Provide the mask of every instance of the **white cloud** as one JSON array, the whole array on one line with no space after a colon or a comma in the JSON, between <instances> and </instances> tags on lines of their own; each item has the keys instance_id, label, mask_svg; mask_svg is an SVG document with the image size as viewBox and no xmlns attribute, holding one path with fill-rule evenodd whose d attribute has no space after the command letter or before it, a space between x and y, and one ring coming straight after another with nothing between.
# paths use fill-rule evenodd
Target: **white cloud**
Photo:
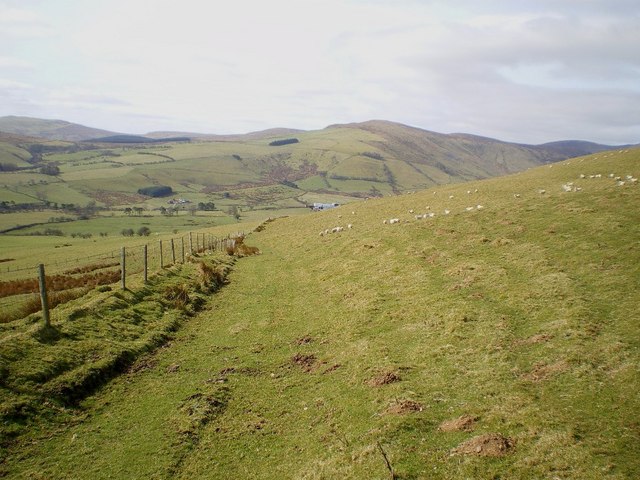
<instances>
[{"instance_id":1,"label":"white cloud","mask_svg":"<svg viewBox=\"0 0 640 480\"><path fill-rule=\"evenodd\" d=\"M47 109L55 116L120 131L134 124L136 132L168 127L225 133L280 126L319 128L332 123L384 118L443 132L464 130L514 141L540 142L562 138L581 138L613 142L640 142L639 102L640 78L640 15L636 2L624 0L453 1L276 0L272 1L134 0L44 2L32 1L0 3L0 37L15 36L0 53L0 68L6 80L34 87L27 96L16 86L5 86L0 114Z\"/></svg>"}]
</instances>

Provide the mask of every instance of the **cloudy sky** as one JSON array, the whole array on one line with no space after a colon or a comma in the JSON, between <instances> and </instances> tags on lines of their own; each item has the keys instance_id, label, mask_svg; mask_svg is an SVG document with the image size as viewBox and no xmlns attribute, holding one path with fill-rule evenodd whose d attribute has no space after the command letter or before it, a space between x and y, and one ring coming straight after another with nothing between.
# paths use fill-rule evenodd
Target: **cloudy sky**
<instances>
[{"instance_id":1,"label":"cloudy sky","mask_svg":"<svg viewBox=\"0 0 640 480\"><path fill-rule=\"evenodd\" d=\"M465 132L516 142L539 143L563 139L583 139L611 144L640 143L640 2L633 0L201 0L0 0L0 114L62 119L104 129L132 133L165 130L194 131L212 133L241 133L275 127L319 129L330 124L385 119L444 133Z\"/></svg>"}]
</instances>

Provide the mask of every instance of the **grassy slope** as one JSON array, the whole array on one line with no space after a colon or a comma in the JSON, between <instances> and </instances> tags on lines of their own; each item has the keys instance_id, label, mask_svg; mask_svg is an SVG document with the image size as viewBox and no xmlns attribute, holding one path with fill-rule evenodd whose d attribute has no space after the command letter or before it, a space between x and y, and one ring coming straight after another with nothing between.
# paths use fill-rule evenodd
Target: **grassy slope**
<instances>
[{"instance_id":1,"label":"grassy slope","mask_svg":"<svg viewBox=\"0 0 640 480\"><path fill-rule=\"evenodd\" d=\"M62 424L34 431L13 451L4 466L9 475L43 478L384 478L389 476L376 444L380 442L400 478L637 478L640 474L638 371L638 291L640 273L638 185L617 186L610 178L579 179L579 174L638 174L639 150L628 153L578 159L508 177L362 203L307 217L278 220L249 238L264 254L238 262L230 285L213 297L210 310L190 321L169 348L149 359L148 367L111 383ZM511 438L516 445L505 458L450 456L450 450L464 440L484 432L498 432ZM437 425L466 413L477 418L473 432L441 432ZM370 381L385 373L397 374L398 382L372 387ZM320 238L318 231L351 222L355 228ZM420 411L392 413L393 407L410 400L422 406ZM425 212L428 205L437 218L417 221L407 211ZM561 185L570 180L584 189L580 192L562 192ZM382 225L383 218L400 217L402 224ZM464 207L482 203L486 209L467 212Z\"/></svg>"}]
</instances>

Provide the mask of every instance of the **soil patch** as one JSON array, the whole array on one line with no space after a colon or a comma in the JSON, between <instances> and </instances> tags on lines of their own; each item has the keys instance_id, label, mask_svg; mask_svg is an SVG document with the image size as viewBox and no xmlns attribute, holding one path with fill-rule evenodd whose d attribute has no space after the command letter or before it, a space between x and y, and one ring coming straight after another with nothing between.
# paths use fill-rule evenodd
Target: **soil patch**
<instances>
[{"instance_id":1,"label":"soil patch","mask_svg":"<svg viewBox=\"0 0 640 480\"><path fill-rule=\"evenodd\" d=\"M462 443L451 451L451 455L470 455L492 457L498 457L506 455L513 447L513 442L512 440L497 433L489 433L474 437Z\"/></svg>"},{"instance_id":2,"label":"soil patch","mask_svg":"<svg viewBox=\"0 0 640 480\"><path fill-rule=\"evenodd\" d=\"M308 354L296 353L291 359L291 363L295 364L301 368L306 372L310 372L313 368L317 362L317 358L312 354Z\"/></svg>"},{"instance_id":3,"label":"soil patch","mask_svg":"<svg viewBox=\"0 0 640 480\"><path fill-rule=\"evenodd\" d=\"M564 360L561 360L553 364L536 364L530 372L523 375L522 377L526 380L534 382L537 382L545 380L559 373L566 371L569 367L568 363Z\"/></svg>"},{"instance_id":4,"label":"soil patch","mask_svg":"<svg viewBox=\"0 0 640 480\"><path fill-rule=\"evenodd\" d=\"M297 339L296 339L295 343L298 345L306 345L312 342L313 342L313 338L311 336L307 335L304 336Z\"/></svg>"},{"instance_id":5,"label":"soil patch","mask_svg":"<svg viewBox=\"0 0 640 480\"><path fill-rule=\"evenodd\" d=\"M383 371L367 381L367 384L372 387L376 387L401 381L401 378L398 373L391 371Z\"/></svg>"},{"instance_id":6,"label":"soil patch","mask_svg":"<svg viewBox=\"0 0 640 480\"><path fill-rule=\"evenodd\" d=\"M465 414L455 419L444 421L439 425L438 430L445 432L463 431L468 432L473 430L475 422L477 421L477 417L475 417Z\"/></svg>"},{"instance_id":7,"label":"soil patch","mask_svg":"<svg viewBox=\"0 0 640 480\"><path fill-rule=\"evenodd\" d=\"M388 407L385 411L386 414L400 415L412 413L419 412L423 411L423 405L417 402L410 400L405 399L397 401Z\"/></svg>"}]
</instances>

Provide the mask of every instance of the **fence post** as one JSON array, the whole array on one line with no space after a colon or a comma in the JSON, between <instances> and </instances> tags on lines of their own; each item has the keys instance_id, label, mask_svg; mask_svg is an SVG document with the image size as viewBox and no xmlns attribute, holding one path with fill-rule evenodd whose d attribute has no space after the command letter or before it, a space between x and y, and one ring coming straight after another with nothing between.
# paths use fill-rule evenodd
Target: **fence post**
<instances>
[{"instance_id":1,"label":"fence post","mask_svg":"<svg viewBox=\"0 0 640 480\"><path fill-rule=\"evenodd\" d=\"M39 264L38 270L39 272L39 285L41 302L44 322L45 327L50 327L49 309L48 298L46 288L45 272L44 268L44 264Z\"/></svg>"},{"instance_id":2,"label":"fence post","mask_svg":"<svg viewBox=\"0 0 640 480\"><path fill-rule=\"evenodd\" d=\"M148 248L146 244L143 247L143 266L144 274L143 272L144 283L146 284L148 280Z\"/></svg>"},{"instance_id":3,"label":"fence post","mask_svg":"<svg viewBox=\"0 0 640 480\"><path fill-rule=\"evenodd\" d=\"M175 249L174 240L172 237L171 242L171 246L172 260L172 264L175 264L176 262L176 256Z\"/></svg>"},{"instance_id":4,"label":"fence post","mask_svg":"<svg viewBox=\"0 0 640 480\"><path fill-rule=\"evenodd\" d=\"M193 247L193 243L192 232L189 232L189 246L191 255L193 255L194 252Z\"/></svg>"},{"instance_id":5,"label":"fence post","mask_svg":"<svg viewBox=\"0 0 640 480\"><path fill-rule=\"evenodd\" d=\"M126 290L126 251L124 245L121 249L121 286L122 290Z\"/></svg>"},{"instance_id":6,"label":"fence post","mask_svg":"<svg viewBox=\"0 0 640 480\"><path fill-rule=\"evenodd\" d=\"M159 241L159 246L160 264L160 265L161 270L164 266L163 257L162 240Z\"/></svg>"},{"instance_id":7,"label":"fence post","mask_svg":"<svg viewBox=\"0 0 640 480\"><path fill-rule=\"evenodd\" d=\"M184 236L182 236L181 239L181 256L182 262L184 265L185 261L185 249L184 240Z\"/></svg>"}]
</instances>

